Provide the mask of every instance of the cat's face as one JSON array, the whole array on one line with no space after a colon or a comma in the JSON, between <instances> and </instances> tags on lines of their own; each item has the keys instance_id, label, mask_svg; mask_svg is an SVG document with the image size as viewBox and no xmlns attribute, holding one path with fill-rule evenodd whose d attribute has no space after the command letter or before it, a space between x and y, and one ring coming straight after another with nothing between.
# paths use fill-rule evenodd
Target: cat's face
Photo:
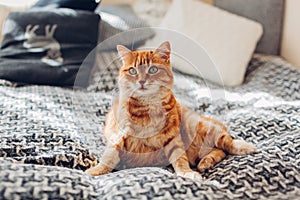
<instances>
[{"instance_id":1,"label":"cat's face","mask_svg":"<svg viewBox=\"0 0 300 200\"><path fill-rule=\"evenodd\" d=\"M169 42L165 42L158 47L155 51L131 51L123 46L117 46L118 52L121 57L123 64L120 70L119 79L119 85L120 91L127 93L128 96L138 97L140 96L159 95L171 89L173 85L173 74L172 69L170 63L170 46Z\"/></svg>"}]
</instances>

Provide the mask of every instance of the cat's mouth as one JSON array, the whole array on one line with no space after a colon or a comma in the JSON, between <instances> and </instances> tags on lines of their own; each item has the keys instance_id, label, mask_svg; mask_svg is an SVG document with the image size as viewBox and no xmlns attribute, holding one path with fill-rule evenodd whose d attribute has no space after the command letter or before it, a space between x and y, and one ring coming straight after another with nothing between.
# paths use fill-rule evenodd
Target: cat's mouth
<instances>
[{"instance_id":1,"label":"cat's mouth","mask_svg":"<svg viewBox=\"0 0 300 200\"><path fill-rule=\"evenodd\" d=\"M144 91L147 90L147 89L144 84L141 84L138 90Z\"/></svg>"},{"instance_id":2,"label":"cat's mouth","mask_svg":"<svg viewBox=\"0 0 300 200\"><path fill-rule=\"evenodd\" d=\"M144 87L140 87L139 90L144 91L146 91L148 89Z\"/></svg>"}]
</instances>

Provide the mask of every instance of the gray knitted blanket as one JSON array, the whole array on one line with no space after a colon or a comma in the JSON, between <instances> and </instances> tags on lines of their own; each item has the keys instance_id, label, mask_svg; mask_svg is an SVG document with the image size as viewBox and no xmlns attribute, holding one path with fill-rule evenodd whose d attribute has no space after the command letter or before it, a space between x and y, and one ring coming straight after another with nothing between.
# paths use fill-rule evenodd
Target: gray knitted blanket
<instances>
[{"instance_id":1,"label":"gray knitted blanket","mask_svg":"<svg viewBox=\"0 0 300 200\"><path fill-rule=\"evenodd\" d=\"M118 171L94 178L86 174L84 170L97 162L103 151L104 144L102 129L106 115L111 105L112 99L116 93L116 84L117 66L113 65L103 71L94 69L90 87L86 90L75 90L56 87L34 86L16 87L8 81L1 81L0 96L0 199L162 199L297 199L300 195L300 71L294 69L287 63L278 58L254 56L247 71L245 82L242 86L235 88L223 88L210 83L206 84L203 80L176 72L174 90L178 100L190 107L200 114L211 116L221 120L228 126L231 134L237 138L241 138L253 143L258 147L259 151L253 155L241 156L228 156L212 169L204 173L205 182L197 182L177 177L172 172L171 167L161 168L137 168ZM205 92L207 88L213 94L223 93L221 95L210 96Z\"/></svg>"}]
</instances>

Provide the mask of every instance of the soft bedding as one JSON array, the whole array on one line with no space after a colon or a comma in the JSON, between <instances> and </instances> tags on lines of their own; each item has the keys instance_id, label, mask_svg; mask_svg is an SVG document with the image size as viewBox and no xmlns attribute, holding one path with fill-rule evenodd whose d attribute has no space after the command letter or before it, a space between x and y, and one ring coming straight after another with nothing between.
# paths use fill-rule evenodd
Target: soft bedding
<instances>
[{"instance_id":1,"label":"soft bedding","mask_svg":"<svg viewBox=\"0 0 300 200\"><path fill-rule=\"evenodd\" d=\"M82 171L97 163L103 150L104 144L102 132L105 116L117 91L116 86L116 79L118 61L114 62L107 67L106 63L114 59L116 54L106 52L101 55L104 61L99 67L103 70L95 70L88 90L75 90L45 86L37 86L15 87L7 81L1 81L0 94L0 199L38 199L47 198L56 199L60 198L71 199L229 199L296 199L300 194L300 92L300 72L279 58L257 55L253 57L246 73L245 82L242 86L234 88L223 88L192 76L175 72L175 90L178 100L190 107L200 114L212 116L221 120L229 127L231 134L237 138L242 138L257 145L259 151L253 155L241 156L228 156L216 166L202 175L207 179L203 182L196 182L174 176L171 167L161 168L138 168L123 170L93 178Z\"/></svg>"}]
</instances>

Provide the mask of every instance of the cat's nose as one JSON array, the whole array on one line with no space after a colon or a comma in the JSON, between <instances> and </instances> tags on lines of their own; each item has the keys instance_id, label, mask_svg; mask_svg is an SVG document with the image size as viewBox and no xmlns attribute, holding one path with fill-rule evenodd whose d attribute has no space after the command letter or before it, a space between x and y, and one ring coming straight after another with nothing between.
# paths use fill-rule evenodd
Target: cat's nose
<instances>
[{"instance_id":1,"label":"cat's nose","mask_svg":"<svg viewBox=\"0 0 300 200\"><path fill-rule=\"evenodd\" d=\"M140 86L144 86L144 85L146 81L142 80L141 80L138 82L142 85Z\"/></svg>"}]
</instances>

